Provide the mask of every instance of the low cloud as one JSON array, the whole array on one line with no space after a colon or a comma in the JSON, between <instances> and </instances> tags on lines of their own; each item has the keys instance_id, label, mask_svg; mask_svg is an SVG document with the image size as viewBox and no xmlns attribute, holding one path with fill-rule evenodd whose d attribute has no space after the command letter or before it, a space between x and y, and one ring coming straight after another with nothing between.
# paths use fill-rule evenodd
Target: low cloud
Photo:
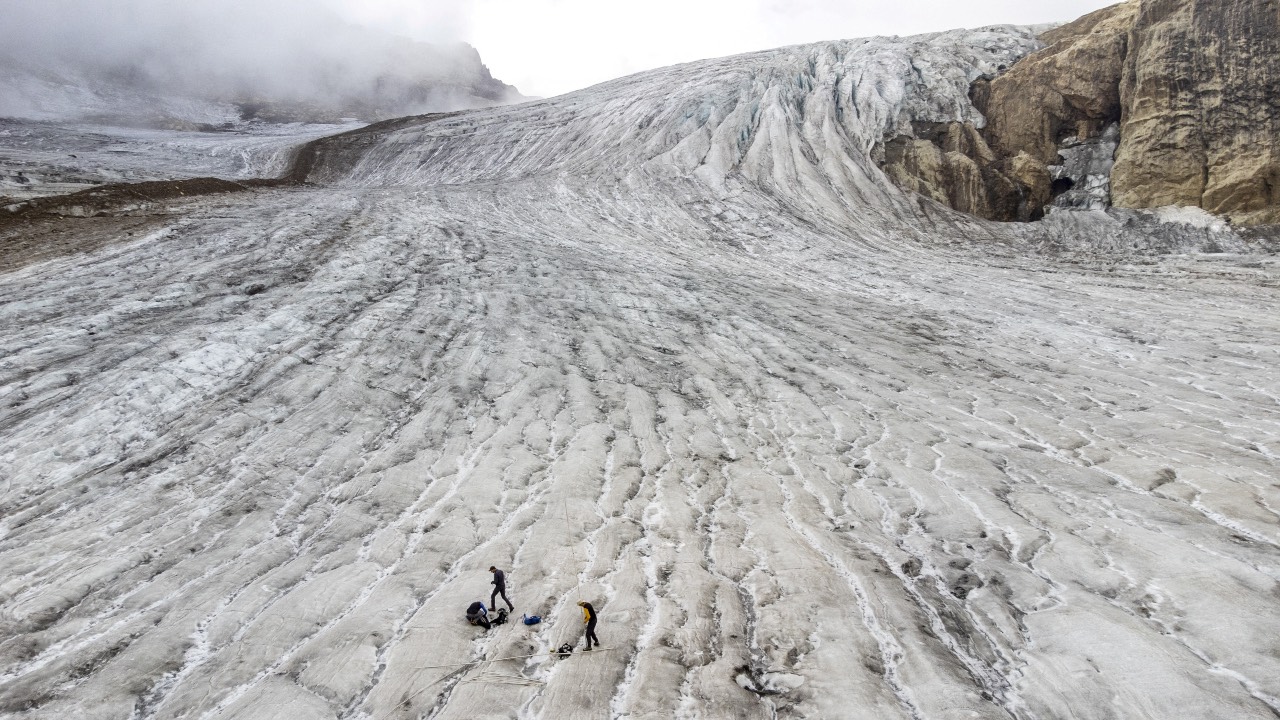
<instances>
[{"instance_id":1,"label":"low cloud","mask_svg":"<svg viewBox=\"0 0 1280 720\"><path fill-rule=\"evenodd\" d=\"M473 49L458 42L429 45L350 23L314 0L224 0L200 2L165 0L0 0L4 21L0 28L0 60L9 68L84 81L102 86L125 86L154 92L223 100L253 100L335 106L355 104L375 114L393 114L405 108L380 108L376 105L471 105L502 101L505 90L491 79ZM453 32L461 27L462 14L438 14L442 30ZM419 16L419 35L432 16ZM4 99L0 91L0 114L5 114Z\"/></svg>"}]
</instances>

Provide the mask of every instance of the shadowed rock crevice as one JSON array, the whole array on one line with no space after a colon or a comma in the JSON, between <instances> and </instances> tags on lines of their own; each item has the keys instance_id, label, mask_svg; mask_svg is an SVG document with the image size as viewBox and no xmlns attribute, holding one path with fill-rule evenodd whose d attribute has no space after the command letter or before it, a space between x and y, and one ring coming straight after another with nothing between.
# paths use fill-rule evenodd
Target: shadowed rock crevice
<instances>
[{"instance_id":1,"label":"shadowed rock crevice","mask_svg":"<svg viewBox=\"0 0 1280 720\"><path fill-rule=\"evenodd\" d=\"M913 123L916 137L900 136L886 142L883 169L897 184L961 211L989 219L1007 221L1028 221L1040 219L1051 194L1051 180L1047 169L1022 153L1012 157L1000 157L992 150L979 130L972 123Z\"/></svg>"}]
</instances>

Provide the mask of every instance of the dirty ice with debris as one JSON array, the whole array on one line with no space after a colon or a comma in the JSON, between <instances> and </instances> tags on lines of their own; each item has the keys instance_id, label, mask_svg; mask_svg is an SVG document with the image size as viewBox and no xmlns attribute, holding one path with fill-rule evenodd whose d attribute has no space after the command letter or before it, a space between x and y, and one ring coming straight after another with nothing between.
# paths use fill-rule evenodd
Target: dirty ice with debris
<instances>
[{"instance_id":1,"label":"dirty ice with debris","mask_svg":"<svg viewBox=\"0 0 1280 720\"><path fill-rule=\"evenodd\" d=\"M644 73L550 100L411 121L327 141L304 186L190 200L86 251L25 264L3 275L0 298L0 716L37 719L394 718L1272 718L1280 711L1280 263L1225 226L1195 213L1062 210L1035 224L994 224L963 216L893 187L875 165L872 148L913 121L980 120L966 96L971 80L1037 47L1031 30L1005 27L802 46ZM489 600L491 564L506 570L514 621L485 632L462 618L469 603ZM136 143L173 177L209 154L174 132L171 143ZM223 171L279 164L274 137L245 142ZM582 598L597 608L603 652L582 652ZM564 659L546 653L567 641L579 649Z\"/></svg>"}]
</instances>

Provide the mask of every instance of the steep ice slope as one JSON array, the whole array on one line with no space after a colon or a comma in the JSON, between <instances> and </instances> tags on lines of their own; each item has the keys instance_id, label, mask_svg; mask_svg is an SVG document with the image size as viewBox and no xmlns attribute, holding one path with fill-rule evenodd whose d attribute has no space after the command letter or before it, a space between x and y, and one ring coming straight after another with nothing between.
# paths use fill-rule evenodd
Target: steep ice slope
<instances>
[{"instance_id":1,"label":"steep ice slope","mask_svg":"<svg viewBox=\"0 0 1280 720\"><path fill-rule=\"evenodd\" d=\"M745 191L774 193L804 212L831 216L843 224L870 211L900 224L910 202L884 183L870 156L885 134L910 132L911 120L982 120L967 99L969 84L980 74L991 73L1038 46L1030 30L994 27L985 31L953 32L904 40L868 39L798 47L684 65L625 78L551 101L455 116L393 131L371 147L361 144L336 150L313 174L313 180L363 186L405 186L509 181L557 174L634 184L697 179L727 197Z\"/></svg>"},{"instance_id":2,"label":"steep ice slope","mask_svg":"<svg viewBox=\"0 0 1280 720\"><path fill-rule=\"evenodd\" d=\"M1032 227L981 224L901 193L882 181L869 154L883 132L918 119L965 116L968 78L1034 44L1025 31L998 30L802 47L657 71L543 103L398 125L323 144L311 178L328 186L193 203L152 237L9 273L0 287L0 613L0 711L29 718L396 717L1267 718L1279 713L1280 383L1280 269L1273 256L1085 257L1069 263L1029 254L1031 246L1128 248L1240 242L1228 232L1166 229L1154 220L1071 213ZM513 601L548 622L481 633L461 622L462 608L487 594L488 565L508 568ZM537 654L579 635L578 597L595 602L608 652L557 661Z\"/></svg>"},{"instance_id":3,"label":"steep ice slope","mask_svg":"<svg viewBox=\"0 0 1280 720\"><path fill-rule=\"evenodd\" d=\"M356 187L396 187L475 183L502 183L547 176L615 185L621 201L634 200L649 193L687 195L694 201L739 202L747 211L771 202L841 235L852 235L864 242L918 240L930 243L979 238L1087 251L1200 249L1245 250L1240 238L1219 224L1217 233L1159 221L1159 213L1116 211L1112 213L1060 211L1046 222L1031 225L980 223L892 186L876 166L884 139L912 133L912 122L983 121L967 96L973 79L1009 65L1040 45L1031 29L1003 26L898 39L874 38L789 48L684 65L628 77L550 101L449 116L430 116L418 122L394 121L385 133L361 133L353 140L338 138L322 147L310 180Z\"/></svg>"}]
</instances>

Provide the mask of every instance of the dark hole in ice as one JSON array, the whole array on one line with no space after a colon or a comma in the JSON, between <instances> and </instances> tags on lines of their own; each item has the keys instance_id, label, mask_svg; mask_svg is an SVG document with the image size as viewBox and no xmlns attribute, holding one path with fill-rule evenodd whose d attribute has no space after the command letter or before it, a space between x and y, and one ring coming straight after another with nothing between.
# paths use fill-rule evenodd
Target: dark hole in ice
<instances>
[{"instance_id":1,"label":"dark hole in ice","mask_svg":"<svg viewBox=\"0 0 1280 720\"><path fill-rule=\"evenodd\" d=\"M758 670L747 665L742 665L734 669L734 681L745 690L760 696L768 696L781 694L778 690L768 686L767 682L761 677L762 673Z\"/></svg>"},{"instance_id":2,"label":"dark hole in ice","mask_svg":"<svg viewBox=\"0 0 1280 720\"><path fill-rule=\"evenodd\" d=\"M1063 177L1053 181L1051 188L1051 195L1055 198L1065 193L1074 187L1075 181L1068 177Z\"/></svg>"}]
</instances>

